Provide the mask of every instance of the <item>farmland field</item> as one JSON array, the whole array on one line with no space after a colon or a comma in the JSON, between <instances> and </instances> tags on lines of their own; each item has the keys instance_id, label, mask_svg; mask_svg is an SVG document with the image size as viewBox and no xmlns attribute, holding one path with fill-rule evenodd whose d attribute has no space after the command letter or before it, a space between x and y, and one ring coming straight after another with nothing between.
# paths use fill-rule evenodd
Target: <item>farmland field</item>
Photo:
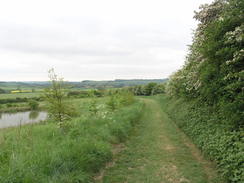
<instances>
[{"instance_id":1,"label":"farmland field","mask_svg":"<svg viewBox=\"0 0 244 183\"><path fill-rule=\"evenodd\" d=\"M39 97L41 96L41 92L35 92L33 93L22 93L10 94L12 93L8 94L0 94L0 99L7 99L22 98L28 98Z\"/></svg>"}]
</instances>

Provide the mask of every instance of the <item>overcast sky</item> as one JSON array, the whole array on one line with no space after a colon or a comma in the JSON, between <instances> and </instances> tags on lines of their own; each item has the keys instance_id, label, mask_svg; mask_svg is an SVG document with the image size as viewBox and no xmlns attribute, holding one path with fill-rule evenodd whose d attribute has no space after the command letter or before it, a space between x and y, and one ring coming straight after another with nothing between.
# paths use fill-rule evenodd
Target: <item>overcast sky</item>
<instances>
[{"instance_id":1,"label":"overcast sky","mask_svg":"<svg viewBox=\"0 0 244 183\"><path fill-rule=\"evenodd\" d=\"M130 79L137 78L163 78L167 77L182 66L187 52L187 45L191 44L192 34L192 30L196 27L197 23L193 18L194 10L197 10L200 4L212 2L209 0L76 0L4 0L0 2L0 81L22 81L47 80L47 70L53 67L57 73L63 76L67 80L79 81L84 80Z\"/></svg>"}]
</instances>

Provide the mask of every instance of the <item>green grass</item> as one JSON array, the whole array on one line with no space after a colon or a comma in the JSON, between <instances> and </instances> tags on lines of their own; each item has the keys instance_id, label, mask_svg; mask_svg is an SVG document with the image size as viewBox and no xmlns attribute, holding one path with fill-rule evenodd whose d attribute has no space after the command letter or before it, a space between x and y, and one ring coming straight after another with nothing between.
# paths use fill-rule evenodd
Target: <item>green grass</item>
<instances>
[{"instance_id":1,"label":"green grass","mask_svg":"<svg viewBox=\"0 0 244 183\"><path fill-rule=\"evenodd\" d=\"M4 129L0 130L0 183L75 183L77 182L88 183L93 181L93 177L108 161L112 160L112 144L121 143L127 139L134 125L138 120L143 106L141 102L136 102L131 105L117 109L115 112L109 112L104 105L107 99L99 99L100 111L97 115L87 113L88 109L89 100L75 100L71 102L78 106L81 111L88 114L73 119L66 123L66 128L60 129L55 123L49 122L39 124L35 124L14 128Z\"/></svg>"},{"instance_id":2,"label":"green grass","mask_svg":"<svg viewBox=\"0 0 244 183\"><path fill-rule=\"evenodd\" d=\"M114 112L109 111L105 104L110 99L106 98L97 98L97 104L99 108L99 112L95 115L89 112L89 106L91 102L92 98L80 99L70 99L70 102L75 105L79 112L79 116L66 123L66 128L60 129L54 122L47 122L39 124L33 124L15 128L0 129L0 183L48 183L89 183L93 182L102 183L198 183L223 183L216 172L215 165L204 159L200 152L183 133L177 127L164 111L161 110L160 102L152 98L142 97L141 102L137 101L130 105L116 109Z\"/></svg>"},{"instance_id":3,"label":"green grass","mask_svg":"<svg viewBox=\"0 0 244 183\"><path fill-rule=\"evenodd\" d=\"M154 100L144 98L143 100L146 104L143 114L139 123L138 122L132 136L125 144L125 150L115 156L114 163L107 167L107 169L98 177L96 182L111 183L179 183L221 183L221 181L217 174L213 164L205 160L201 155L199 151L179 129L175 125L172 120L170 120L167 114L160 109L161 108L158 102Z\"/></svg>"}]
</instances>

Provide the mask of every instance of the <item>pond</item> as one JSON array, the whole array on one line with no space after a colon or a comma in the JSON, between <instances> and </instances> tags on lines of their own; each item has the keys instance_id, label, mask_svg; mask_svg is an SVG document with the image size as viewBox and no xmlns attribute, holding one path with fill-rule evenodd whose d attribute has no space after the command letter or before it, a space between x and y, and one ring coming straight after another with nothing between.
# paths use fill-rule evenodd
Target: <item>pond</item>
<instances>
[{"instance_id":1,"label":"pond","mask_svg":"<svg viewBox=\"0 0 244 183\"><path fill-rule=\"evenodd\" d=\"M0 128L4 128L13 126L17 126L26 124L31 123L37 123L46 119L47 117L47 112L41 111L26 111L26 112L8 113L0 113Z\"/></svg>"}]
</instances>

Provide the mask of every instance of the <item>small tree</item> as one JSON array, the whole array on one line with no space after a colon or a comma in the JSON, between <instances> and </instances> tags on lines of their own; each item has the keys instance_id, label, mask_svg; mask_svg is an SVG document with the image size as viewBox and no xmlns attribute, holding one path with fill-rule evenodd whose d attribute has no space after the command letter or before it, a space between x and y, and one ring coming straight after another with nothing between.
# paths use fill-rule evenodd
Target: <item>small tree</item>
<instances>
[{"instance_id":1,"label":"small tree","mask_svg":"<svg viewBox=\"0 0 244 183\"><path fill-rule=\"evenodd\" d=\"M119 100L119 104L122 106L124 106L132 104L134 101L134 94L130 91L127 89L123 89L125 90L121 90L117 96L118 100Z\"/></svg>"},{"instance_id":2,"label":"small tree","mask_svg":"<svg viewBox=\"0 0 244 183\"><path fill-rule=\"evenodd\" d=\"M153 94L152 92L154 88L157 84L158 83L148 83L148 84L144 86L144 95L149 96Z\"/></svg>"},{"instance_id":3,"label":"small tree","mask_svg":"<svg viewBox=\"0 0 244 183\"><path fill-rule=\"evenodd\" d=\"M98 108L97 101L95 93L95 90L93 90L89 92L89 96L91 97L91 100L88 107L89 107L89 111L93 114L96 115L98 113L99 109Z\"/></svg>"},{"instance_id":4,"label":"small tree","mask_svg":"<svg viewBox=\"0 0 244 183\"><path fill-rule=\"evenodd\" d=\"M89 105L89 110L92 114L96 115L98 112L99 111L96 98L94 97L93 97L90 102Z\"/></svg>"},{"instance_id":5,"label":"small tree","mask_svg":"<svg viewBox=\"0 0 244 183\"><path fill-rule=\"evenodd\" d=\"M50 118L54 119L54 120L59 122L61 124L66 120L71 118L75 113L75 111L72 106L65 101L66 97L64 82L62 78L57 78L59 77L55 74L54 69L50 69L48 72L49 74L49 78L51 83L50 87L45 90L44 96L49 105L48 106L48 110Z\"/></svg>"},{"instance_id":6,"label":"small tree","mask_svg":"<svg viewBox=\"0 0 244 183\"><path fill-rule=\"evenodd\" d=\"M39 105L40 104L36 101L34 100L29 100L28 104L31 110L37 110Z\"/></svg>"},{"instance_id":7,"label":"small tree","mask_svg":"<svg viewBox=\"0 0 244 183\"><path fill-rule=\"evenodd\" d=\"M112 93L109 98L109 99L106 103L107 107L111 110L113 111L117 109L118 103L118 101L116 95Z\"/></svg>"}]
</instances>

